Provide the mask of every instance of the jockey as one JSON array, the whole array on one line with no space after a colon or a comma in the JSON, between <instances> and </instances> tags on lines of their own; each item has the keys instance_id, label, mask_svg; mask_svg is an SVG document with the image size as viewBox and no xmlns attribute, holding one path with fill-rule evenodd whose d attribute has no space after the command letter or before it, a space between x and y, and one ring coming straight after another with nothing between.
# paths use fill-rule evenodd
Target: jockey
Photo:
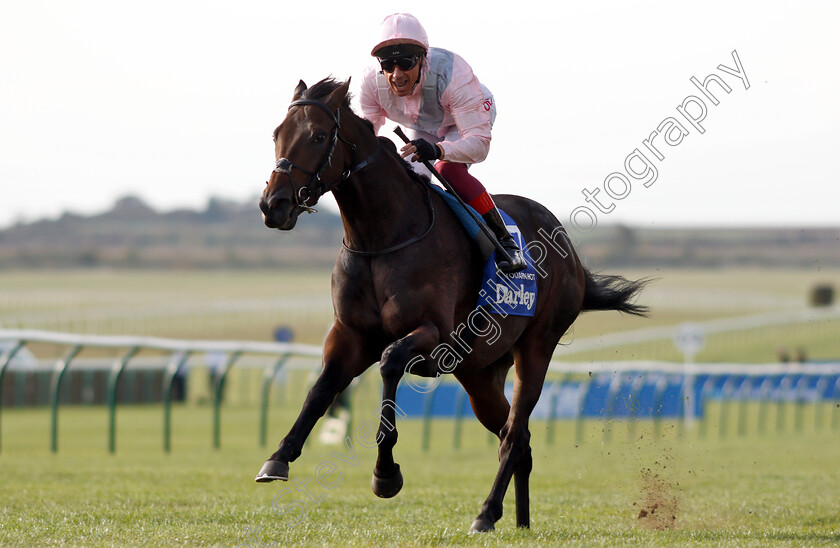
<instances>
[{"instance_id":1,"label":"jockey","mask_svg":"<svg viewBox=\"0 0 840 548\"><path fill-rule=\"evenodd\" d=\"M380 64L366 68L363 79L360 100L363 116L373 124L377 134L387 118L412 130L412 141L401 148L402 158L410 156L411 162L436 161L435 167L461 197L481 215L512 259L510 263L497 255L498 269L508 273L520 271L526 267L524 256L507 229L495 203L482 184L467 171L470 165L484 160L488 154L495 111L493 96L478 80L465 60L458 55L445 49L429 47L427 35L419 21L413 15L397 13L387 17L382 21L380 38L371 52Z\"/></svg>"}]
</instances>

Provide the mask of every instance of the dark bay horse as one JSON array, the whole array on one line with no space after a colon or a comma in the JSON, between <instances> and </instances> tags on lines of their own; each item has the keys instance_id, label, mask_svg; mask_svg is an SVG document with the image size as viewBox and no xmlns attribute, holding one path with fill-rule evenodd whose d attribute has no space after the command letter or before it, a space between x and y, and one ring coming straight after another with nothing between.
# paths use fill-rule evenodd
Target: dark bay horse
<instances>
[{"instance_id":1,"label":"dark bay horse","mask_svg":"<svg viewBox=\"0 0 840 548\"><path fill-rule=\"evenodd\" d=\"M540 395L551 357L560 339L582 310L615 310L644 316L646 308L631 302L646 281L630 281L618 276L593 275L582 265L558 220L542 205L519 196L499 195L493 198L518 224L538 275L538 293L534 317L490 314L477 306L483 264L481 253L446 204L399 156L390 140L375 136L371 124L352 113L347 95L349 84L326 79L309 88L300 81L285 119L274 133L276 166L259 201L267 227L291 231L302 211L309 211L320 196L331 190L339 206L344 228L344 243L331 276L335 320L324 344L322 371L308 395L296 422L255 478L259 482L288 479L289 463L298 458L306 438L333 400L356 377L378 361L383 382L383 402L378 432L371 432L379 452L373 473L372 489L379 497L394 497L404 482L392 452L397 440L395 402L398 383L406 373L432 378L450 372L464 386L479 422L500 439L498 474L470 531L490 531L502 515L502 502L510 481L514 479L517 526L529 527L529 477L532 465L528 419ZM504 394L505 378L513 365L514 389L510 404Z\"/></svg>"}]
</instances>

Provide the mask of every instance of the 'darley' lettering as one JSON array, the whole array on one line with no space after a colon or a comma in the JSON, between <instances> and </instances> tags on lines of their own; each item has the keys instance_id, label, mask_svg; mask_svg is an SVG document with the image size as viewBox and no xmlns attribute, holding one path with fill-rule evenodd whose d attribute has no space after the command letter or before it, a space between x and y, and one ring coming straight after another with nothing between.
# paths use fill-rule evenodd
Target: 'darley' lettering
<instances>
[{"instance_id":1,"label":"'darley' lettering","mask_svg":"<svg viewBox=\"0 0 840 548\"><path fill-rule=\"evenodd\" d=\"M524 287L520 286L515 290L511 290L500 284L496 284L496 303L511 306L523 305L529 310L534 306L536 295L534 292L525 291Z\"/></svg>"}]
</instances>

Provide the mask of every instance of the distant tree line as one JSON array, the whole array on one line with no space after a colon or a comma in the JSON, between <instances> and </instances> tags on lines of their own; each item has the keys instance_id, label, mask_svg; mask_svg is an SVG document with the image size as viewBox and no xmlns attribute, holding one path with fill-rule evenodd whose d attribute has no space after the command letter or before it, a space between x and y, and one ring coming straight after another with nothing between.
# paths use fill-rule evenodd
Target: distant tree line
<instances>
[{"instance_id":1,"label":"distant tree line","mask_svg":"<svg viewBox=\"0 0 840 548\"><path fill-rule=\"evenodd\" d=\"M255 199L241 203L216 197L209 199L204 210L181 209L160 213L133 195L118 199L111 209L101 214L88 216L66 213L58 219L17 224L0 232L0 268L80 268L308 268L331 267L341 245L343 225L339 216L325 209L316 214L302 216L294 230L286 233L264 227ZM616 225L602 226L588 234L571 234L581 256L593 267L637 267L660 266L702 267L742 266L799 267L840 266L840 228L706 228L652 229Z\"/></svg>"}]
</instances>

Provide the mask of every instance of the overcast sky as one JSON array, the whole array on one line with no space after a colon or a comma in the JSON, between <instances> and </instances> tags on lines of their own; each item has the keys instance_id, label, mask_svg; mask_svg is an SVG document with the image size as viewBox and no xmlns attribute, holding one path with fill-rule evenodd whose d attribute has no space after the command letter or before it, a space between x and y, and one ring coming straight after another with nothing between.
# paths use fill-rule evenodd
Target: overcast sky
<instances>
[{"instance_id":1,"label":"overcast sky","mask_svg":"<svg viewBox=\"0 0 840 548\"><path fill-rule=\"evenodd\" d=\"M204 207L210 195L240 200L258 196L274 163L271 133L283 117L298 79L311 84L329 75L358 82L384 15L409 10L423 22L432 44L459 52L495 95L498 112L489 159L471 168L492 193L519 193L543 202L567 225L624 223L644 227L683 225L839 226L840 178L836 164L840 150L840 5L836 2L547 2L242 1L236 2L126 1L4 1L0 16L0 227L57 215L66 210L87 214L107 210L119 196L135 194L157 208ZM732 90L728 93L711 80L707 86L717 106L689 80L695 76L701 83L714 73ZM656 180L627 173L645 169L641 154L656 171ZM706 117L695 126L677 109L685 102L686 116ZM262 222L255 201L254 222ZM636 148L640 155L624 165Z\"/></svg>"}]
</instances>

